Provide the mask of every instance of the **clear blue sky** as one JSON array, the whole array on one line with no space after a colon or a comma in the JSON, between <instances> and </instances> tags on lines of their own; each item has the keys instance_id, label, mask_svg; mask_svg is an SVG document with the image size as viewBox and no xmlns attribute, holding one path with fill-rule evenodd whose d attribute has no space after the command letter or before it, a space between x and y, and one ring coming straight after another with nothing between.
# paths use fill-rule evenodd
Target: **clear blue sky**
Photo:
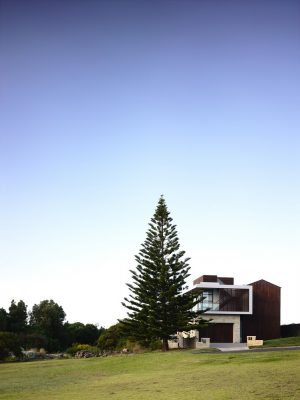
<instances>
[{"instance_id":1,"label":"clear blue sky","mask_svg":"<svg viewBox=\"0 0 300 400\"><path fill-rule=\"evenodd\" d=\"M130 281L129 269L135 268L134 255L138 252L160 194L164 194L178 231L181 245L191 259L191 279L206 274L234 276L240 285L264 278L282 287L282 323L299 322L298 298L300 215L300 1L252 0L147 1L37 0L0 0L0 180L0 268L1 276L0 307L8 308L12 299L23 299L30 308L41 300L52 298L63 307L70 322L98 323L107 327L126 314L120 303L127 293L126 282Z\"/></svg>"}]
</instances>

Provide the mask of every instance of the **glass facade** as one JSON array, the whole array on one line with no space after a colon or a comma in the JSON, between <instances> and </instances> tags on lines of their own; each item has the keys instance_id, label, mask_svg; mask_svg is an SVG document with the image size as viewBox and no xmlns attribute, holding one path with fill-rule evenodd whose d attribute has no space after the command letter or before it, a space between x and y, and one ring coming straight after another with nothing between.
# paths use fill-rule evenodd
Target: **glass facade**
<instances>
[{"instance_id":1,"label":"glass facade","mask_svg":"<svg viewBox=\"0 0 300 400\"><path fill-rule=\"evenodd\" d=\"M220 312L249 312L249 289L221 288L214 288L212 289L204 289L204 290L201 296L201 300L197 306L198 310L202 311L213 312L215 311Z\"/></svg>"}]
</instances>

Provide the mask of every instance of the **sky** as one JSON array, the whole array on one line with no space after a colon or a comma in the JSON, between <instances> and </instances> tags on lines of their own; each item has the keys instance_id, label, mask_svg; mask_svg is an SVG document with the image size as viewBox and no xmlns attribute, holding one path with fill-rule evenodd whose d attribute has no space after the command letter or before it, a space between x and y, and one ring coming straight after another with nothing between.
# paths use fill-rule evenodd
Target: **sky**
<instances>
[{"instance_id":1,"label":"sky","mask_svg":"<svg viewBox=\"0 0 300 400\"><path fill-rule=\"evenodd\" d=\"M192 0L179 1L131 0L0 0L0 307L8 308L12 299L25 301L29 308L45 299L52 299L62 306L69 322L93 323L108 327L127 315L121 303L128 292L126 284L132 280L129 270L136 267L134 256L140 249L159 198L163 194L178 232L181 247L190 259L190 281L204 274L234 277L237 284L247 284L262 278L282 287L281 323L300 323L298 302L300 259L300 2L296 0Z\"/></svg>"}]
</instances>

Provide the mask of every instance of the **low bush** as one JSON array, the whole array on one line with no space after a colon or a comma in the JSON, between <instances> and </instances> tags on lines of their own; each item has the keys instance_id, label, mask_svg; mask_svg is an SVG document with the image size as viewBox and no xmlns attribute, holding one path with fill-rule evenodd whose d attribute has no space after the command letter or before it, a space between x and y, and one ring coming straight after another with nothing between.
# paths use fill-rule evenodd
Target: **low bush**
<instances>
[{"instance_id":1,"label":"low bush","mask_svg":"<svg viewBox=\"0 0 300 400\"><path fill-rule=\"evenodd\" d=\"M3 361L7 359L9 357L15 357L18 359L22 358L22 351L18 335L15 334L10 332L0 332L0 360Z\"/></svg>"},{"instance_id":2,"label":"low bush","mask_svg":"<svg viewBox=\"0 0 300 400\"><path fill-rule=\"evenodd\" d=\"M73 345L66 350L66 353L72 356L75 356L76 353L80 351L86 351L93 354L97 355L99 353L99 349L95 346L92 346L88 344L84 344L74 343Z\"/></svg>"}]
</instances>

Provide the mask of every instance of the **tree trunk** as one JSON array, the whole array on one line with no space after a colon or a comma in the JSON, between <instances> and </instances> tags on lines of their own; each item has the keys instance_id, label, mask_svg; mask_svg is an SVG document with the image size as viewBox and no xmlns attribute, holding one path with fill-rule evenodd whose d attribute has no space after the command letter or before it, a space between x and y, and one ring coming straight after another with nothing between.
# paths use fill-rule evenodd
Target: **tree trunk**
<instances>
[{"instance_id":1,"label":"tree trunk","mask_svg":"<svg viewBox=\"0 0 300 400\"><path fill-rule=\"evenodd\" d=\"M169 351L168 338L163 338L163 346L162 350L165 351Z\"/></svg>"}]
</instances>

